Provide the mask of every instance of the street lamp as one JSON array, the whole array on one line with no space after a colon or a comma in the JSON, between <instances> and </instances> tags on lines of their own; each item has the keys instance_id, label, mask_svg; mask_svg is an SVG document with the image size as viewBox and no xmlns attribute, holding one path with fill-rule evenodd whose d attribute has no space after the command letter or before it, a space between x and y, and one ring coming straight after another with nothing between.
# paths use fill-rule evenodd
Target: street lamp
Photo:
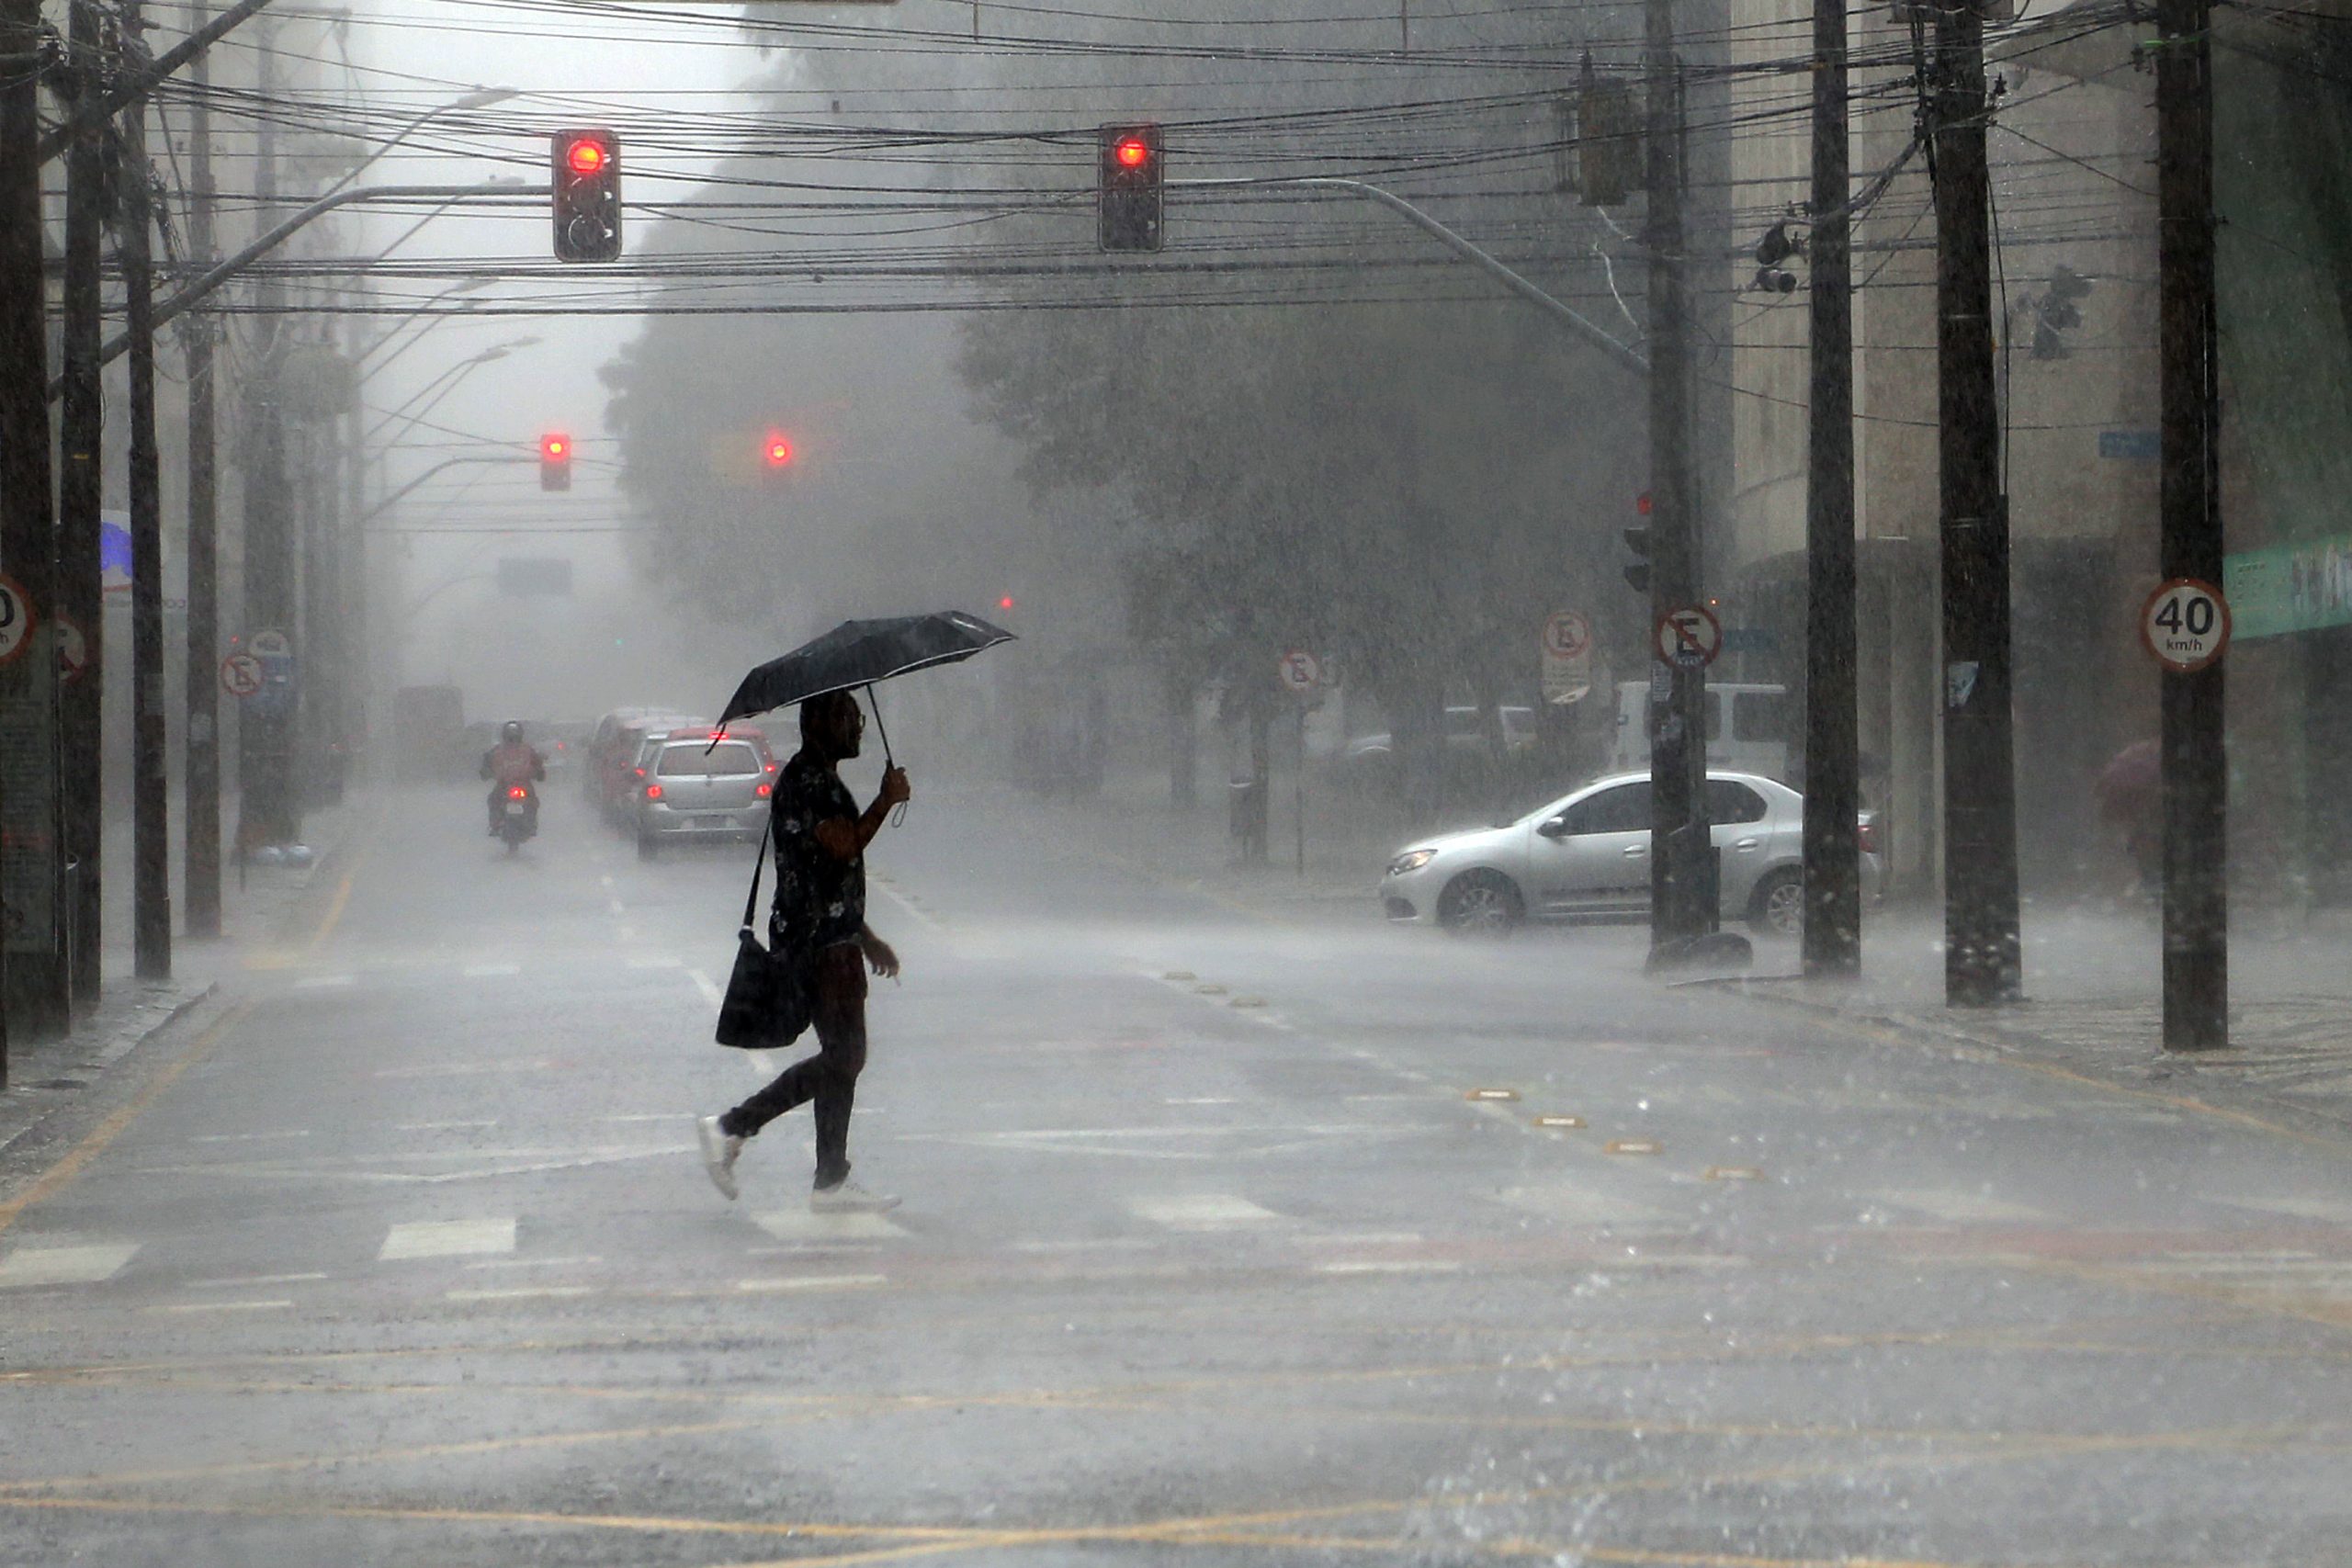
<instances>
[{"instance_id":1,"label":"street lamp","mask_svg":"<svg viewBox=\"0 0 2352 1568\"><path fill-rule=\"evenodd\" d=\"M462 381L465 377L482 365L502 359L514 350L537 345L542 340L532 334L491 346L467 359L456 362L428 382L402 404L384 415L362 438L371 443L385 427L409 414L404 423L415 423ZM430 392L435 395L412 415L407 411Z\"/></svg>"},{"instance_id":2,"label":"street lamp","mask_svg":"<svg viewBox=\"0 0 2352 1568\"><path fill-rule=\"evenodd\" d=\"M348 170L342 177L318 194L322 197L330 196L348 186L363 172L432 121L444 115L488 107L519 96L521 89L502 86L491 88L478 88L416 116Z\"/></svg>"}]
</instances>

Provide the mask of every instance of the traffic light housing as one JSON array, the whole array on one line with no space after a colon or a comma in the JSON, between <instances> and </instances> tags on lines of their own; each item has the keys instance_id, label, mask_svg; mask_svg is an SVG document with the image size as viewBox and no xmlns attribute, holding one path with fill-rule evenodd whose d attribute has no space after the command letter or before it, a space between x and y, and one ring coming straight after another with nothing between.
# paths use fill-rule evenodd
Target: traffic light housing
<instances>
[{"instance_id":1,"label":"traffic light housing","mask_svg":"<svg viewBox=\"0 0 2352 1568\"><path fill-rule=\"evenodd\" d=\"M620 192L620 152L616 139L609 130L577 129L555 132L551 138L551 179L554 255L567 264L616 261L623 253Z\"/></svg>"},{"instance_id":2,"label":"traffic light housing","mask_svg":"<svg viewBox=\"0 0 2352 1568\"><path fill-rule=\"evenodd\" d=\"M1623 568L1623 578L1634 592L1645 595L1649 593L1651 581L1651 538L1649 527L1645 522L1637 525L1625 527L1622 532L1623 540L1634 558ZM1651 496L1645 491L1636 501L1636 512L1646 520L1651 511Z\"/></svg>"},{"instance_id":3,"label":"traffic light housing","mask_svg":"<svg viewBox=\"0 0 2352 1568\"><path fill-rule=\"evenodd\" d=\"M1100 249L1107 253L1154 253L1162 249L1163 165L1160 127L1153 121L1101 126L1098 143L1098 234Z\"/></svg>"},{"instance_id":4,"label":"traffic light housing","mask_svg":"<svg viewBox=\"0 0 2352 1568\"><path fill-rule=\"evenodd\" d=\"M568 434L551 432L542 435L538 443L541 489L547 491L563 491L571 489L571 468L573 447Z\"/></svg>"}]
</instances>

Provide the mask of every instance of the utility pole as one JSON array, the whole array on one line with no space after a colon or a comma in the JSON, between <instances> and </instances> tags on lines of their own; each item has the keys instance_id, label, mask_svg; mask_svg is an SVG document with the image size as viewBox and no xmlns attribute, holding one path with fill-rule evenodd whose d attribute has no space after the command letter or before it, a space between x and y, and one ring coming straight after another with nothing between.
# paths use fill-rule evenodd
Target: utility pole
<instances>
[{"instance_id":1,"label":"utility pole","mask_svg":"<svg viewBox=\"0 0 2352 1568\"><path fill-rule=\"evenodd\" d=\"M257 350L247 386L247 425L252 434L251 462L245 483L243 623L248 638L265 630L293 631L296 606L293 590L294 543L288 470L284 386L283 285L268 273L255 286ZM290 692L273 684L245 703L240 716L240 843L246 846L293 841L299 834L299 812L292 769L296 716ZM276 130L270 117L256 120L254 178L258 228L266 231L275 224L277 208ZM277 94L275 28L266 24L260 38L257 93L265 102Z\"/></svg>"},{"instance_id":2,"label":"utility pole","mask_svg":"<svg viewBox=\"0 0 2352 1568\"><path fill-rule=\"evenodd\" d=\"M106 673L101 547L103 493L103 395L99 351L102 335L102 250L107 217L110 152L102 124L69 142L66 153L60 357L58 583L61 610L81 628L86 650L82 673L60 693L62 751L67 775L93 781L93 787L72 792L64 806L69 894L67 921L73 996L85 1005L96 1002L101 986L102 919L102 714ZM110 22L94 4L70 6L68 63L72 108L103 96L109 83Z\"/></svg>"},{"instance_id":3,"label":"utility pole","mask_svg":"<svg viewBox=\"0 0 2352 1568\"><path fill-rule=\"evenodd\" d=\"M38 0L0 0L0 568L17 566L18 547L51 533L51 477L40 174L39 72L42 20ZM9 942L0 937L0 1089L7 1086L10 1021L5 999L13 994ZM17 676L0 673L0 691L12 709L23 704ZM15 823L24 804L10 793L0 795L0 821ZM25 744L23 734L12 732L6 737L10 745Z\"/></svg>"},{"instance_id":4,"label":"utility pole","mask_svg":"<svg viewBox=\"0 0 2352 1568\"><path fill-rule=\"evenodd\" d=\"M0 886L7 906L0 931L0 1006L40 1033L62 1033L70 1023L71 992L64 951L62 823L59 790L58 668L53 629L55 526L53 502L39 157L39 95L48 62L38 6L31 0L0 0L0 566L23 594L20 652L0 669L0 751L6 759L6 795L0 799Z\"/></svg>"},{"instance_id":5,"label":"utility pole","mask_svg":"<svg viewBox=\"0 0 2352 1568\"><path fill-rule=\"evenodd\" d=\"M2161 0L2157 62L2161 450L2161 570L2164 579L2192 578L2220 588L2223 578L2224 526L2219 503L2216 429L2218 418L2209 0ZM2170 1050L2205 1050L2228 1046L2227 827L2223 664L2216 660L2192 672L2162 672L2161 739L2164 827L2163 987L2164 1043Z\"/></svg>"},{"instance_id":6,"label":"utility pole","mask_svg":"<svg viewBox=\"0 0 2352 1568\"><path fill-rule=\"evenodd\" d=\"M208 313L195 311L182 324L187 384L187 579L183 895L187 934L193 938L214 938L220 933L220 749L216 661L219 657L217 410L215 371L215 321ZM199 54L190 62L188 247L193 265L202 270L215 262L215 195L209 127L209 54ZM207 17L204 0L187 6L189 32L199 31Z\"/></svg>"},{"instance_id":7,"label":"utility pole","mask_svg":"<svg viewBox=\"0 0 2352 1568\"><path fill-rule=\"evenodd\" d=\"M1687 275L1683 215L1683 83L1674 39L1672 0L1646 0L1645 45L1648 94L1645 131L1647 293L1649 328L1650 583L1653 626L1700 599L1701 552L1690 457ZM1705 797L1704 666L1696 660L1679 658L1655 668L1652 688L1652 965L1677 961L1719 925L1719 892Z\"/></svg>"},{"instance_id":8,"label":"utility pole","mask_svg":"<svg viewBox=\"0 0 2352 1568\"><path fill-rule=\"evenodd\" d=\"M134 973L141 979L164 979L170 976L172 924L169 875L166 701L164 680L163 576L159 448L155 420L155 340L152 246L153 214L152 175L146 153L147 99L141 98L126 107L119 126L122 168L118 252L125 284L126 323L133 344L129 355L130 400L129 493L133 566L131 591L133 667ZM121 23L125 47L139 51L143 23L141 0L121 0Z\"/></svg>"},{"instance_id":9,"label":"utility pole","mask_svg":"<svg viewBox=\"0 0 2352 1568\"><path fill-rule=\"evenodd\" d=\"M1981 0L1939 0L1936 9L1931 152L1938 232L1937 283L1945 791L1946 987L1948 1006L1988 1006L2016 1000L2021 994L2019 911L2015 827L2008 522L1999 471L1999 431L1995 383L1986 140L1991 106L1986 89Z\"/></svg>"},{"instance_id":10,"label":"utility pole","mask_svg":"<svg viewBox=\"0 0 2352 1568\"><path fill-rule=\"evenodd\" d=\"M1806 743L1804 774L1803 970L1812 976L1854 976L1861 969L1856 658L1856 601L1848 38L1847 0L1815 0L1814 24L1810 272L1810 411L1807 510Z\"/></svg>"}]
</instances>

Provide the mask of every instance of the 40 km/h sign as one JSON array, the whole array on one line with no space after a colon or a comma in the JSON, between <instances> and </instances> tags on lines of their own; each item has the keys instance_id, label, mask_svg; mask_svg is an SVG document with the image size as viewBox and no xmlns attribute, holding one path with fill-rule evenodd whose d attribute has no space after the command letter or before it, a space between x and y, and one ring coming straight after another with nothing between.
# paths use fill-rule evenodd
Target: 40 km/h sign
<instances>
[{"instance_id":1,"label":"40 km/h sign","mask_svg":"<svg viewBox=\"0 0 2352 1568\"><path fill-rule=\"evenodd\" d=\"M2159 585L2144 604L2139 626L2143 644L2151 654L2171 672L2191 673L2208 667L2222 657L2231 636L2231 618L2226 601L2219 588L2199 580L2180 577Z\"/></svg>"}]
</instances>

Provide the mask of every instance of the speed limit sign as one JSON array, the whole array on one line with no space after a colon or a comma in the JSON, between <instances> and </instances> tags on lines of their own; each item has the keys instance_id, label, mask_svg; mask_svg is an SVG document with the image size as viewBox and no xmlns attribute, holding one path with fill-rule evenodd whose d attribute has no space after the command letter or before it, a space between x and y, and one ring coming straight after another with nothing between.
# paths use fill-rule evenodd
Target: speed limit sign
<instances>
[{"instance_id":1,"label":"speed limit sign","mask_svg":"<svg viewBox=\"0 0 2352 1568\"><path fill-rule=\"evenodd\" d=\"M28 649L35 623L33 609L24 591L13 579L0 575L0 666L12 662Z\"/></svg>"},{"instance_id":2,"label":"speed limit sign","mask_svg":"<svg viewBox=\"0 0 2352 1568\"><path fill-rule=\"evenodd\" d=\"M2204 669L2222 657L2231 636L2231 615L2221 590L2200 580L2180 577L2161 584L2144 603L2139 627L2144 647L2161 664L2173 672L2188 673Z\"/></svg>"}]
</instances>

